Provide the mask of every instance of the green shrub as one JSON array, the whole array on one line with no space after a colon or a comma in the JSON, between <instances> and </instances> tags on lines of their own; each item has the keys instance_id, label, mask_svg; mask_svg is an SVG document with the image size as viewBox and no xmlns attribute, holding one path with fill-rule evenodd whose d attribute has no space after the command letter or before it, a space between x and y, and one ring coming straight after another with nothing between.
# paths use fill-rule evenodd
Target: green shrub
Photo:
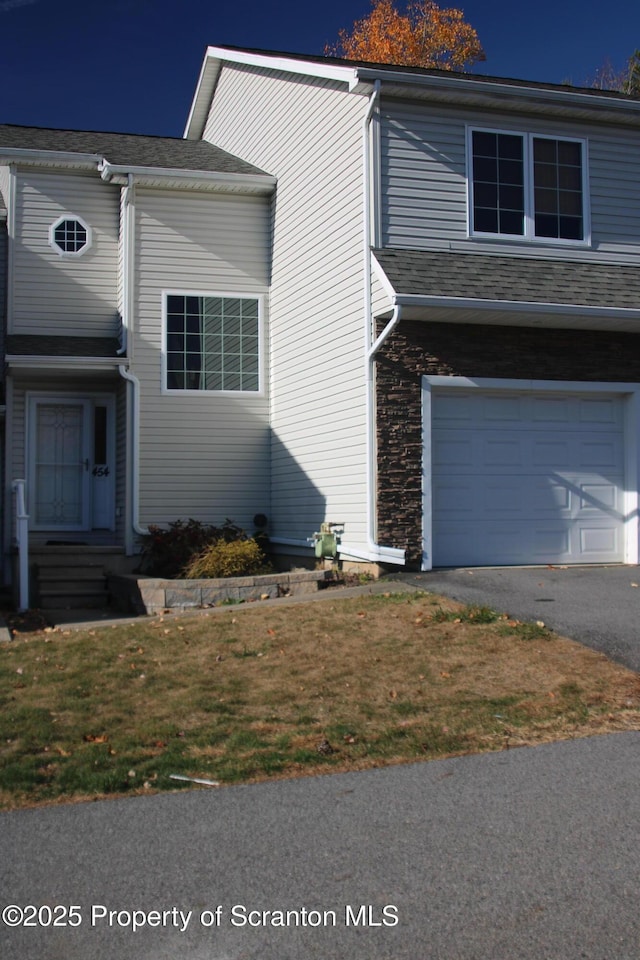
<instances>
[{"instance_id":1,"label":"green shrub","mask_svg":"<svg viewBox=\"0 0 640 960\"><path fill-rule=\"evenodd\" d=\"M199 555L195 557L183 568L182 576L189 579L221 578L225 577L244 576L259 573L265 570L265 555L255 539L243 539L230 542L219 540L206 547Z\"/></svg>"},{"instance_id":2,"label":"green shrub","mask_svg":"<svg viewBox=\"0 0 640 960\"><path fill-rule=\"evenodd\" d=\"M221 527L190 519L186 521L178 520L170 523L166 530L156 525L149 525L149 534L143 538L140 571L159 577L173 578L181 576L183 569L210 546L218 542L245 541L246 536L245 532L228 518Z\"/></svg>"}]
</instances>

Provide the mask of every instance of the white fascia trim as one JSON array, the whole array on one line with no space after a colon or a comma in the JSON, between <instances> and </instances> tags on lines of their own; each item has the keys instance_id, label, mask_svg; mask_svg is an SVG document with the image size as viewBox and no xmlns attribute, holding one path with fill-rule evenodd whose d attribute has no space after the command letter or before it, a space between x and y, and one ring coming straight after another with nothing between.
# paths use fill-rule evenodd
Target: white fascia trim
<instances>
[{"instance_id":1,"label":"white fascia trim","mask_svg":"<svg viewBox=\"0 0 640 960\"><path fill-rule=\"evenodd\" d=\"M0 150L0 163L8 163L39 164L46 163L58 165L95 169L102 159L101 155L76 153L69 151L56 151L50 150L3 147Z\"/></svg>"},{"instance_id":2,"label":"white fascia trim","mask_svg":"<svg viewBox=\"0 0 640 960\"><path fill-rule=\"evenodd\" d=\"M358 70L352 66L342 66L320 62L301 60L283 55L268 55L227 49L223 47L209 46L205 57L223 61L300 75L304 75L346 83L351 90L358 82Z\"/></svg>"},{"instance_id":3,"label":"white fascia trim","mask_svg":"<svg viewBox=\"0 0 640 960\"><path fill-rule=\"evenodd\" d=\"M363 561L376 562L392 564L404 565L405 561L405 550L398 548L387 547L377 544L370 547L351 544L344 542L338 543L338 553L342 559L348 558Z\"/></svg>"},{"instance_id":4,"label":"white fascia trim","mask_svg":"<svg viewBox=\"0 0 640 960\"><path fill-rule=\"evenodd\" d=\"M11 368L45 369L58 368L78 369L89 367L93 370L99 369L112 370L121 365L124 360L120 357L108 358L56 356L51 357L23 355L7 355L5 359L7 364Z\"/></svg>"},{"instance_id":5,"label":"white fascia trim","mask_svg":"<svg viewBox=\"0 0 640 960\"><path fill-rule=\"evenodd\" d=\"M588 91L558 90L541 87L516 84L507 78L496 78L492 81L471 80L452 72L450 76L436 76L376 70L376 67L358 67L356 71L358 80L369 83L377 79L389 83L448 89L458 89L466 95L475 91L485 94L489 93L499 97L506 92L520 99L548 100L554 102L569 102L582 105L605 107L609 106L628 111L640 112L640 102L616 97L602 97Z\"/></svg>"},{"instance_id":6,"label":"white fascia trim","mask_svg":"<svg viewBox=\"0 0 640 960\"><path fill-rule=\"evenodd\" d=\"M118 165L103 161L99 167L103 181L112 181L126 186L128 177L132 176L136 184L142 185L164 179L168 181L199 181L214 186L239 188L243 186L254 192L256 188L269 193L275 188L277 181L275 177L267 174L256 174L228 173L213 171L204 171L169 168L134 167L127 165Z\"/></svg>"},{"instance_id":7,"label":"white fascia trim","mask_svg":"<svg viewBox=\"0 0 640 960\"><path fill-rule=\"evenodd\" d=\"M422 379L424 388L443 387L467 389L476 388L485 390L492 389L519 390L542 392L547 391L562 393L570 392L589 393L603 393L616 394L640 392L640 383L632 382L541 380L533 380L504 378L471 378L460 376L424 375Z\"/></svg>"},{"instance_id":8,"label":"white fascia trim","mask_svg":"<svg viewBox=\"0 0 640 960\"><path fill-rule=\"evenodd\" d=\"M398 296L386 273L373 252L371 252L371 256L373 269L385 292L395 306Z\"/></svg>"},{"instance_id":9,"label":"white fascia trim","mask_svg":"<svg viewBox=\"0 0 640 960\"><path fill-rule=\"evenodd\" d=\"M638 432L640 421L640 383L626 382L560 381L487 378L473 378L453 376L423 375L422 381L423 465L423 489L422 493L423 515L423 539L422 570L431 570L433 565L433 541L432 526L433 520L431 442L431 393L433 388L464 389L505 390L547 393L616 394L624 396L625 404L624 437L625 460L624 523L625 534L624 563L637 564L640 558L640 523L639 518L640 496L640 446Z\"/></svg>"},{"instance_id":10,"label":"white fascia trim","mask_svg":"<svg viewBox=\"0 0 640 960\"><path fill-rule=\"evenodd\" d=\"M620 307L610 307L588 305L519 301L496 300L477 298L464 298L444 296L418 295L393 295L394 303L404 307L447 307L461 309L471 309L540 314L547 313L609 317L625 317L631 319L640 319L640 309Z\"/></svg>"}]
</instances>

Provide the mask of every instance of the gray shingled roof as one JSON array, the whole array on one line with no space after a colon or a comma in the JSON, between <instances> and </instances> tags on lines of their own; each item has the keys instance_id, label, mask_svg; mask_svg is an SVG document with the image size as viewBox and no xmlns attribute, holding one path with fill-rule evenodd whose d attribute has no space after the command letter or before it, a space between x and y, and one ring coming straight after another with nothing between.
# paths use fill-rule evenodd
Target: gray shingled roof
<instances>
[{"instance_id":1,"label":"gray shingled roof","mask_svg":"<svg viewBox=\"0 0 640 960\"><path fill-rule=\"evenodd\" d=\"M634 266L497 256L466 253L432 252L398 249L374 250L376 257L397 295L415 295L542 303L571 304L590 306L640 309L640 270Z\"/></svg>"},{"instance_id":2,"label":"gray shingled roof","mask_svg":"<svg viewBox=\"0 0 640 960\"><path fill-rule=\"evenodd\" d=\"M0 124L0 154L3 147L96 154L115 165L176 169L211 172L249 174L263 174L262 170L205 141L132 134L53 129Z\"/></svg>"},{"instance_id":3,"label":"gray shingled roof","mask_svg":"<svg viewBox=\"0 0 640 960\"><path fill-rule=\"evenodd\" d=\"M439 76L455 80L474 81L480 83L505 84L518 87L574 93L584 93L604 100L609 99L626 100L632 103L640 98L613 90L603 90L591 87L577 86L567 83L562 84L488 75L481 72L481 68L475 67L473 72L450 70L357 60L332 56L268 50L223 44L219 49L295 60L304 62L369 69L382 73L405 74L409 76Z\"/></svg>"},{"instance_id":4,"label":"gray shingled roof","mask_svg":"<svg viewBox=\"0 0 640 960\"><path fill-rule=\"evenodd\" d=\"M73 357L116 358L120 342L115 338L102 338L67 336L39 335L8 335L6 343L6 353L12 356Z\"/></svg>"}]
</instances>

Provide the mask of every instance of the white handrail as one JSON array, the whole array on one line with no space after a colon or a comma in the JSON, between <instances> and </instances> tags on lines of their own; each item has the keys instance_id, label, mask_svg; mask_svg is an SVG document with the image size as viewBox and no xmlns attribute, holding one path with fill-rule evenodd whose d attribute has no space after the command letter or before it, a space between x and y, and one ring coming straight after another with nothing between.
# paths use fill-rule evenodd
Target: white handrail
<instances>
[{"instance_id":1,"label":"white handrail","mask_svg":"<svg viewBox=\"0 0 640 960\"><path fill-rule=\"evenodd\" d=\"M25 612L29 607L29 544L28 540L29 534L28 523L29 517L26 511L26 504L25 493L26 483L24 479L17 479L12 482L12 489L16 496L16 537L18 548L19 612Z\"/></svg>"}]
</instances>

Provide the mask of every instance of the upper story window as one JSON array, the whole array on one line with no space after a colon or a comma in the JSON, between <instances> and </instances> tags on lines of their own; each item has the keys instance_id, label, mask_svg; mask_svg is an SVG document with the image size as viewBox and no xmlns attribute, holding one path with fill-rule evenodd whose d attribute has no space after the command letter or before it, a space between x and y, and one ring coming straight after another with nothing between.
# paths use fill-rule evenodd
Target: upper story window
<instances>
[{"instance_id":1,"label":"upper story window","mask_svg":"<svg viewBox=\"0 0 640 960\"><path fill-rule=\"evenodd\" d=\"M588 209L586 183L586 144L583 140L554 138L545 136L485 130L472 130L470 136L471 171L470 184L470 230L473 235L547 240L551 239L572 243L588 243Z\"/></svg>"},{"instance_id":2,"label":"upper story window","mask_svg":"<svg viewBox=\"0 0 640 960\"><path fill-rule=\"evenodd\" d=\"M249 297L207 296L167 293L165 299L165 388L172 391L213 391L258 392L260 388L260 326L259 299Z\"/></svg>"},{"instance_id":3,"label":"upper story window","mask_svg":"<svg viewBox=\"0 0 640 960\"><path fill-rule=\"evenodd\" d=\"M79 217L70 215L64 215L54 222L50 229L50 245L61 255L79 256L91 245L91 231L87 224Z\"/></svg>"}]
</instances>

